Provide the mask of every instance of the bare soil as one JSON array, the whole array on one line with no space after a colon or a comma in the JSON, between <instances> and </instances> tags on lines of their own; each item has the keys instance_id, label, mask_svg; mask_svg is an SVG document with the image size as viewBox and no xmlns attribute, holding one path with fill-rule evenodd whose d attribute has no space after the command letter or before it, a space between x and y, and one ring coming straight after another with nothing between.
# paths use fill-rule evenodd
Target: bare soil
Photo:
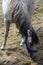
<instances>
[{"instance_id":1,"label":"bare soil","mask_svg":"<svg viewBox=\"0 0 43 65\"><path fill-rule=\"evenodd\" d=\"M21 35L20 35L18 30L15 25L15 24L12 23L10 27L10 29L8 37L6 46L5 50L1 51L0 52L0 65L43 65L43 7L41 5L43 5L43 4L40 3L40 5L37 4L38 2L35 1L35 6L36 8L34 13L31 19L32 20L32 24L36 30L39 26L41 27L39 31L37 33L39 37L40 41L41 42L37 45L38 51L38 55L37 60L36 58L34 62L30 57L29 53L27 51L25 46L20 46L21 39L22 39ZM0 48L2 44L4 39L4 28L5 30L4 26L3 17L2 19L0 15ZM36 7L36 5L37 5L37 6ZM43 1L43 0L42 0L42 1Z\"/></svg>"}]
</instances>

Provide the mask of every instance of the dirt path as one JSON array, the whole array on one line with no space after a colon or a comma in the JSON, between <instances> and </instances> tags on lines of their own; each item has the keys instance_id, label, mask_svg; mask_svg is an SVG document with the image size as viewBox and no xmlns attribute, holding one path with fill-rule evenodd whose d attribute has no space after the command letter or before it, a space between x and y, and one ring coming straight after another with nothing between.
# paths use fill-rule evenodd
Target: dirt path
<instances>
[{"instance_id":1,"label":"dirt path","mask_svg":"<svg viewBox=\"0 0 43 65\"><path fill-rule=\"evenodd\" d=\"M37 33L40 38L40 45L39 43L37 47L38 49L38 57L34 63L33 60L32 60L27 52L26 47L24 46L20 47L20 45L19 45L21 41L21 35L18 35L18 30L17 30L15 25L13 24L12 23L10 29L9 33L10 33L8 37L7 42L6 49L4 51L0 51L0 65L43 65L43 6L42 8L43 4L41 7L41 3L40 5L37 5L36 8L36 9L32 18L32 23L35 28L35 29L40 26L41 26L39 33L38 31ZM3 24L4 26L3 20L0 16L0 47L3 42L4 36L4 28ZM37 3L35 0L35 6ZM39 6L40 6L40 7L39 8ZM43 1L43 0L42 0L42 1Z\"/></svg>"}]
</instances>

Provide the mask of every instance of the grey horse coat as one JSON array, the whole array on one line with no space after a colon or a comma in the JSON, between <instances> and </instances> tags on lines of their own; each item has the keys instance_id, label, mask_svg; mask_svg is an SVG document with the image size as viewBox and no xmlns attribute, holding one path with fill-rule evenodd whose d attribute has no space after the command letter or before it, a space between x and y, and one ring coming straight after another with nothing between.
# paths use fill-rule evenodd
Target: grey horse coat
<instances>
[{"instance_id":1,"label":"grey horse coat","mask_svg":"<svg viewBox=\"0 0 43 65\"><path fill-rule=\"evenodd\" d=\"M4 18L5 28L5 32L4 41L2 46L1 49L5 49L4 48L6 44L8 33L11 21L16 24L16 25L23 37L26 37L28 39L29 36L28 35L29 32L27 31L30 30L30 34L32 38L32 44L35 40L35 42L38 42L38 37L32 25L31 26L31 22L30 17L32 16L34 9L34 4L33 0L3 0L2 6L3 10ZM28 33L27 34L27 32L28 32Z\"/></svg>"},{"instance_id":2,"label":"grey horse coat","mask_svg":"<svg viewBox=\"0 0 43 65\"><path fill-rule=\"evenodd\" d=\"M8 21L10 19L11 20L12 18L13 22L17 25L17 29L18 27L20 31L24 36L25 33L23 32L27 32L27 29L29 29L31 25L30 18L30 17L33 13L34 9L34 5L33 0L11 0L9 7L8 15L7 13L6 16L7 14L6 19L8 16Z\"/></svg>"}]
</instances>

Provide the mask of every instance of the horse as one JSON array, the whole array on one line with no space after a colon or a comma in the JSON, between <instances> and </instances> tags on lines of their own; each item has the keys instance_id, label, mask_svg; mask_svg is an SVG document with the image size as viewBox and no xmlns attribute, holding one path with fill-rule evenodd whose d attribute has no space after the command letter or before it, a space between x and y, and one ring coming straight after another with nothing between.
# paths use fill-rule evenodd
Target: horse
<instances>
[{"instance_id":1,"label":"horse","mask_svg":"<svg viewBox=\"0 0 43 65\"><path fill-rule=\"evenodd\" d=\"M5 32L4 41L0 49L0 50L4 50L5 48L6 43L8 35L9 29L11 23L15 23L17 28L18 28L23 38L25 39L23 43L25 43L27 49L30 54L31 58L33 58L34 54L37 50L36 49L33 54L33 52L32 48L33 50L34 44L34 43L38 43L39 41L38 34L37 36L36 32L31 23L31 19L29 18L33 15L34 9L34 1L32 0L3 0L2 2L2 6L4 18ZM35 50L36 48L37 47L34 48ZM31 50L32 52L30 52ZM35 57L34 56L34 58L35 58Z\"/></svg>"}]
</instances>

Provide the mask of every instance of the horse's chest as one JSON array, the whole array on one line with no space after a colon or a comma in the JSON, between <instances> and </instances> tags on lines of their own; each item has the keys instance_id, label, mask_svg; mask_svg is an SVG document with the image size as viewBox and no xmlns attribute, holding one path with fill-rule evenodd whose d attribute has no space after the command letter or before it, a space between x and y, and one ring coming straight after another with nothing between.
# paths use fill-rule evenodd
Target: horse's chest
<instances>
[{"instance_id":1,"label":"horse's chest","mask_svg":"<svg viewBox=\"0 0 43 65\"><path fill-rule=\"evenodd\" d=\"M4 16L7 16L7 19L11 19L12 17L12 13L18 3L16 0L3 0L2 4L3 12Z\"/></svg>"},{"instance_id":2,"label":"horse's chest","mask_svg":"<svg viewBox=\"0 0 43 65\"><path fill-rule=\"evenodd\" d=\"M2 4L3 12L4 14L8 13L9 9L10 1L12 0L3 0Z\"/></svg>"}]
</instances>

